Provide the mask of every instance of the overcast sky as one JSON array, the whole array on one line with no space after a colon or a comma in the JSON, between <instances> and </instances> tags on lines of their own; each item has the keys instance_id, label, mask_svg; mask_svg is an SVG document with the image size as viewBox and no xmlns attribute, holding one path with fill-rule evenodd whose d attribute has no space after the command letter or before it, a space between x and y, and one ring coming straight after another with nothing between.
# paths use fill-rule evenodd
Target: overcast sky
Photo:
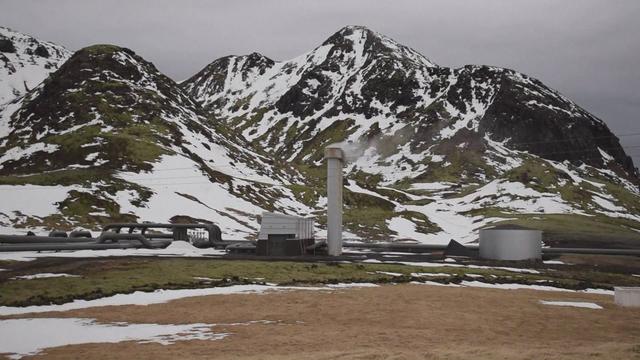
<instances>
[{"instance_id":1,"label":"overcast sky","mask_svg":"<svg viewBox=\"0 0 640 360\"><path fill-rule=\"evenodd\" d=\"M467 64L485 64L511 68L538 78L607 122L615 134L640 133L640 0L445 0L439 1L417 0L288 0L219 0L150 0L146 1L124 0L0 0L0 24L45 40L53 41L73 50L95 43L111 43L131 48L175 80L187 78L218 57L257 51L275 60L285 60L311 50L344 25L354 24L367 26L419 51L439 65L456 67ZM625 136L620 138L625 146L640 146L640 136ZM640 162L640 148L626 148L637 167Z\"/></svg>"}]
</instances>

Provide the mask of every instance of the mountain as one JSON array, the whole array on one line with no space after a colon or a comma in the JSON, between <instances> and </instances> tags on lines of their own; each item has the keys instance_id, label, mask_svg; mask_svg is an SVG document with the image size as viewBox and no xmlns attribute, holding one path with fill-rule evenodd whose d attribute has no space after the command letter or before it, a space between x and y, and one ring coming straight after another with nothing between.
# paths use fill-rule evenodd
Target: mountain
<instances>
[{"instance_id":1,"label":"mountain","mask_svg":"<svg viewBox=\"0 0 640 360\"><path fill-rule=\"evenodd\" d=\"M561 242L575 238L612 243L620 239L637 242L640 238L640 198L638 172L615 136L602 121L538 80L513 70L487 66L470 65L455 69L440 66L408 47L364 27L348 26L337 32L314 50L288 61L277 62L257 53L244 56L227 56L215 61L179 85L209 113L275 158L285 159L306 175L306 181L295 189L297 199L316 209L321 220L324 201L322 155L324 146L343 141L360 156L348 166L345 221L352 234L367 239L413 239L444 242L452 238L468 241L477 238L476 229L491 223L514 222L547 230L549 242Z\"/></svg>"},{"instance_id":2,"label":"mountain","mask_svg":"<svg viewBox=\"0 0 640 360\"><path fill-rule=\"evenodd\" d=\"M636 246L640 243L640 183L637 170L605 123L536 79L509 69L471 65L456 69L441 66L396 41L362 27L350 26L338 31L317 48L293 60L277 62L257 53L220 58L183 83L177 84L131 50L112 45L96 45L79 50L56 68L41 66L44 81L28 86L0 107L0 230L5 233L52 229L97 228L113 221L211 221L221 226L224 239L255 238L262 210L317 216L320 238L326 217L325 168L321 158L324 146L340 141L353 160L345 166L345 237L366 240L412 240L441 243L454 239L465 242L477 240L477 229L493 224L513 223L544 230L547 245ZM11 44L0 41L3 49L18 50L24 36L13 32ZM0 85L6 87L13 75L1 73ZM39 60L23 61L36 67Z\"/></svg>"},{"instance_id":3,"label":"mountain","mask_svg":"<svg viewBox=\"0 0 640 360\"><path fill-rule=\"evenodd\" d=\"M344 140L358 142L365 138L392 136L399 131L419 136L410 141L412 152L423 151L434 143L454 138L461 131L476 134L477 139L489 134L494 141L506 141L512 147L556 160L586 160L589 164L603 165L605 159L598 149L606 150L626 172L637 175L630 158L625 155L617 140L603 122L539 81L511 70L485 66L467 66L457 69L441 67L409 48L363 27L349 26L334 34L319 47L308 53L289 61L276 62L256 53L246 56L231 56L218 59L182 84L184 90L212 113L241 128L245 137L269 145L278 153L296 159L302 159L311 154L318 155L321 151L305 146L321 133L341 128L350 133ZM287 130L296 135L287 137ZM285 137L283 143L274 140Z\"/></svg>"},{"instance_id":4,"label":"mountain","mask_svg":"<svg viewBox=\"0 0 640 360\"><path fill-rule=\"evenodd\" d=\"M0 25L0 105L9 102L23 95L30 90L34 88L71 56L71 52L61 46L49 42L41 41L30 36L22 34Z\"/></svg>"},{"instance_id":5,"label":"mountain","mask_svg":"<svg viewBox=\"0 0 640 360\"><path fill-rule=\"evenodd\" d=\"M299 180L297 174L252 150L250 145L233 135L227 126L208 116L171 80L131 50L111 45L96 45L79 50L43 82L21 98L0 108L0 190L4 197L0 209L0 223L5 229L22 228L62 229L69 230L79 226L98 230L100 224L117 221L212 221L221 226L226 238L245 238L257 233L257 216L262 211L303 212L309 209L291 199L294 195L286 185Z\"/></svg>"}]
</instances>

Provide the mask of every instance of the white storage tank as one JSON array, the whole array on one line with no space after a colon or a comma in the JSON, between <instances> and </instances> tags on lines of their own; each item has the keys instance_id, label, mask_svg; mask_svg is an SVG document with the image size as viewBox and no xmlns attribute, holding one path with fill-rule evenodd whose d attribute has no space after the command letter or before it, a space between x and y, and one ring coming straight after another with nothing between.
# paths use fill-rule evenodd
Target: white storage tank
<instances>
[{"instance_id":1,"label":"white storage tank","mask_svg":"<svg viewBox=\"0 0 640 360\"><path fill-rule=\"evenodd\" d=\"M482 229L480 231L479 252L480 257L484 259L516 261L523 260L541 259L542 255L542 231L520 227L512 225Z\"/></svg>"},{"instance_id":2,"label":"white storage tank","mask_svg":"<svg viewBox=\"0 0 640 360\"><path fill-rule=\"evenodd\" d=\"M293 235L292 237L296 239L314 239L314 217L304 217L280 214L269 212L262 212L262 218L261 225L258 237L258 240L268 240L269 235Z\"/></svg>"},{"instance_id":3,"label":"white storage tank","mask_svg":"<svg viewBox=\"0 0 640 360\"><path fill-rule=\"evenodd\" d=\"M614 287L614 298L615 304L625 307L640 307L640 287Z\"/></svg>"}]
</instances>

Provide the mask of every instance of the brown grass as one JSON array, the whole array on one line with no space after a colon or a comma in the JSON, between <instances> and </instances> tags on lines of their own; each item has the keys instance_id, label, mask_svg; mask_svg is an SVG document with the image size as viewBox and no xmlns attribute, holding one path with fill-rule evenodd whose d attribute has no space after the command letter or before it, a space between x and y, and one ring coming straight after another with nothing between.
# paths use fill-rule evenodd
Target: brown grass
<instances>
[{"instance_id":1,"label":"brown grass","mask_svg":"<svg viewBox=\"0 0 640 360\"><path fill-rule=\"evenodd\" d=\"M211 359L550 359L640 359L640 309L626 309L615 306L611 296L578 293L445 287L409 284L346 290L331 293L302 291L261 295L234 295L187 298L164 304L85 309L61 313L37 314L41 316L87 317L107 321L123 321L137 323L203 323L220 324L262 320L280 320L280 324L257 324L246 326L223 325L215 328L215 332L232 332L230 337L217 341L195 341L179 342L172 345L125 343L75 345L46 350L46 357L57 359L117 359L121 358L142 359ZM604 306L604 310L597 310L541 305L538 300L571 300L592 301Z\"/></svg>"}]
</instances>

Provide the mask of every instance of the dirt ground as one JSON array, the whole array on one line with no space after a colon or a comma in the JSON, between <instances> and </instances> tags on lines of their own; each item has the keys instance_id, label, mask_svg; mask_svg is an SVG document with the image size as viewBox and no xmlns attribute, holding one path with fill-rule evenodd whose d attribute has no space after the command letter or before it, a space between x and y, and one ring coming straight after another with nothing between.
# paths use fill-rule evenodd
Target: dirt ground
<instances>
[{"instance_id":1,"label":"dirt ground","mask_svg":"<svg viewBox=\"0 0 640 360\"><path fill-rule=\"evenodd\" d=\"M107 322L116 321L169 324L192 323L226 324L248 322L254 320L272 320L278 323L243 325L221 325L214 327L213 332L231 332L227 338L215 341L197 340L178 342L172 345L124 343L74 345L44 350L42 356L55 359L211 359L524 359L580 359L591 358L614 359L640 359L640 309L621 308L614 305L612 296L526 290L511 290L445 287L412 284L347 289L334 292L302 291L261 294L243 294L187 298L157 305L93 308L59 313L33 314L42 317L85 317ZM576 300L596 302L605 309L599 310L542 305L539 300Z\"/></svg>"}]
</instances>

